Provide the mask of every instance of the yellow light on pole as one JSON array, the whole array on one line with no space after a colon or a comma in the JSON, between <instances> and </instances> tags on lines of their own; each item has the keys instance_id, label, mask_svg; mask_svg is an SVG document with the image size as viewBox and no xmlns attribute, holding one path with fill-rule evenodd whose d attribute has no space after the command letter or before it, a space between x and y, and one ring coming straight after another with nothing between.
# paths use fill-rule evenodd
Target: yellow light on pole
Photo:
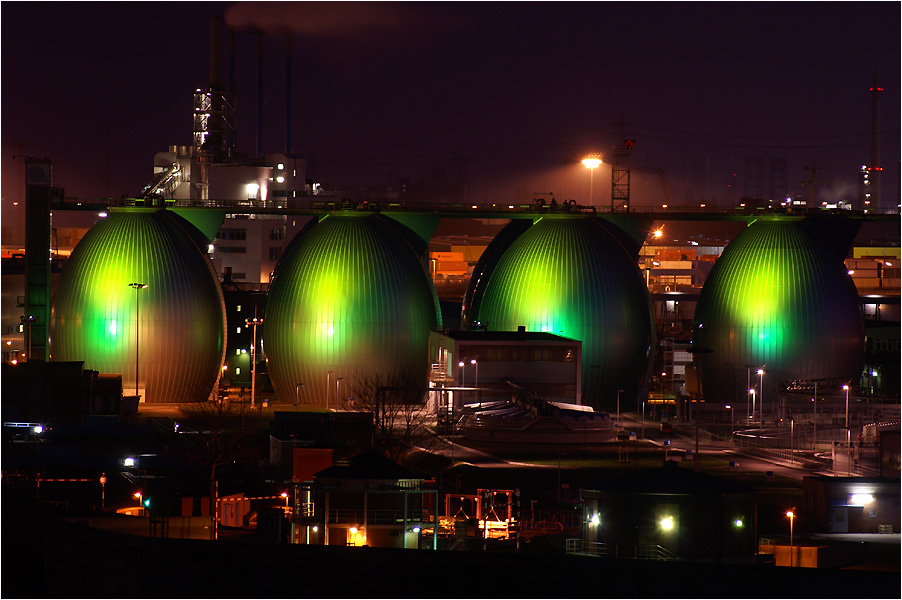
<instances>
[{"instance_id":1,"label":"yellow light on pole","mask_svg":"<svg viewBox=\"0 0 902 600\"><path fill-rule=\"evenodd\" d=\"M790 520L790 566L793 567L793 526L794 516L795 516L793 511L787 511L786 515Z\"/></svg>"},{"instance_id":2,"label":"yellow light on pole","mask_svg":"<svg viewBox=\"0 0 902 600\"><path fill-rule=\"evenodd\" d=\"M593 205L594 174L594 170L599 167L602 162L599 154L591 154L581 161L584 166L589 169L590 175L589 201L589 205Z\"/></svg>"}]
</instances>

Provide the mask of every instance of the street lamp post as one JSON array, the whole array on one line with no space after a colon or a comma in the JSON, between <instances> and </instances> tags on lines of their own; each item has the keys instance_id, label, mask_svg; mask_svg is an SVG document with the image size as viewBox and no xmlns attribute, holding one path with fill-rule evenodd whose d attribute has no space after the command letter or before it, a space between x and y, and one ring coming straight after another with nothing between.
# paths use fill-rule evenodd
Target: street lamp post
<instances>
[{"instance_id":1,"label":"street lamp post","mask_svg":"<svg viewBox=\"0 0 902 600\"><path fill-rule=\"evenodd\" d=\"M817 405L817 383L815 380L814 387L814 396L813 401L814 405L813 412L813 442L814 450L817 451L816 441L816 437L817 415L816 411Z\"/></svg>"},{"instance_id":2,"label":"street lamp post","mask_svg":"<svg viewBox=\"0 0 902 600\"><path fill-rule=\"evenodd\" d=\"M756 392L754 388L750 388L748 391L751 396L752 408L750 419L750 424L754 422L755 414L755 400Z\"/></svg>"},{"instance_id":3,"label":"street lamp post","mask_svg":"<svg viewBox=\"0 0 902 600\"><path fill-rule=\"evenodd\" d=\"M786 515L790 520L790 565L792 568L793 564L793 526L794 516L795 516L793 511L787 511Z\"/></svg>"},{"instance_id":4,"label":"street lamp post","mask_svg":"<svg viewBox=\"0 0 902 600\"><path fill-rule=\"evenodd\" d=\"M340 387L340 383L343 379L343 377L337 377L336 380L336 404L338 409L341 402Z\"/></svg>"},{"instance_id":5,"label":"street lamp post","mask_svg":"<svg viewBox=\"0 0 902 600\"><path fill-rule=\"evenodd\" d=\"M765 372L762 367L756 371L759 376L760 411L761 419L760 418L762 425L764 422L763 416L764 410L764 398L763 377Z\"/></svg>"},{"instance_id":6,"label":"street lamp post","mask_svg":"<svg viewBox=\"0 0 902 600\"><path fill-rule=\"evenodd\" d=\"M590 207L593 203L594 175L594 171L602 162L599 154L592 154L581 161L584 166L589 169L590 175L589 202Z\"/></svg>"},{"instance_id":7,"label":"street lamp post","mask_svg":"<svg viewBox=\"0 0 902 600\"><path fill-rule=\"evenodd\" d=\"M297 383L296 386L296 410L299 409L299 390L303 385L303 383Z\"/></svg>"},{"instance_id":8,"label":"street lamp post","mask_svg":"<svg viewBox=\"0 0 902 600\"><path fill-rule=\"evenodd\" d=\"M625 390L619 389L617 391L617 424L620 429L622 429L621 421L620 416L620 394Z\"/></svg>"},{"instance_id":9,"label":"street lamp post","mask_svg":"<svg viewBox=\"0 0 902 600\"><path fill-rule=\"evenodd\" d=\"M327 373L327 378L326 401L326 406L327 412L329 409L330 398L331 382L331 374L334 372L330 370Z\"/></svg>"},{"instance_id":10,"label":"street lamp post","mask_svg":"<svg viewBox=\"0 0 902 600\"><path fill-rule=\"evenodd\" d=\"M38 317L34 315L24 315L20 317L20 322L23 324L27 324L26 355L26 361L30 361L31 357L32 337L31 333L32 331L32 324L38 320Z\"/></svg>"},{"instance_id":11,"label":"street lamp post","mask_svg":"<svg viewBox=\"0 0 902 600\"><path fill-rule=\"evenodd\" d=\"M144 283L133 282L128 284L128 286L136 290L136 343L135 347L136 375L136 379L135 383L136 389L136 395L140 402L139 385L139 332L140 328L139 311L139 291L148 287L148 284Z\"/></svg>"},{"instance_id":12,"label":"street lamp post","mask_svg":"<svg viewBox=\"0 0 902 600\"><path fill-rule=\"evenodd\" d=\"M845 427L847 430L847 437L849 437L849 395L850 385L843 385L842 388L845 392Z\"/></svg>"},{"instance_id":13,"label":"street lamp post","mask_svg":"<svg viewBox=\"0 0 902 600\"><path fill-rule=\"evenodd\" d=\"M256 369L256 342L257 338L256 334L257 326L263 324L263 318L256 317L256 308L255 311L255 317L246 319L246 325L252 328L253 332L253 339L251 347L251 359L252 363L251 368L252 373L251 407L255 406L255 387L256 379L255 375Z\"/></svg>"},{"instance_id":14,"label":"street lamp post","mask_svg":"<svg viewBox=\"0 0 902 600\"><path fill-rule=\"evenodd\" d=\"M852 462L852 455L851 440L849 424L849 395L850 385L843 385L842 388L845 392L845 425L847 436L848 460L848 472L851 476Z\"/></svg>"},{"instance_id":15,"label":"street lamp post","mask_svg":"<svg viewBox=\"0 0 902 600\"><path fill-rule=\"evenodd\" d=\"M732 406L733 405L725 405L725 409L726 408L731 410L731 433L735 430L734 419L734 410Z\"/></svg>"},{"instance_id":16,"label":"street lamp post","mask_svg":"<svg viewBox=\"0 0 902 600\"><path fill-rule=\"evenodd\" d=\"M470 360L470 364L474 365L475 370L474 371L474 383L475 393L477 397L476 399L479 401L478 380L478 363L475 358ZM479 402L479 406L481 409L481 402Z\"/></svg>"}]
</instances>

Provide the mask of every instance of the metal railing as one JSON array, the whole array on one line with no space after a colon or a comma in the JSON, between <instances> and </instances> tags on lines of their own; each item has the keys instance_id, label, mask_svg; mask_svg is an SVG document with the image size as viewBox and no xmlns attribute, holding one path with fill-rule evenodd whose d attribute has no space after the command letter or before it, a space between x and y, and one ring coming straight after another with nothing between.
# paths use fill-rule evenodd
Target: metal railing
<instances>
[{"instance_id":1,"label":"metal railing","mask_svg":"<svg viewBox=\"0 0 902 600\"><path fill-rule=\"evenodd\" d=\"M617 545L600 542L592 542L577 538L567 538L565 542L565 550L568 555L633 558L647 560L679 560L678 556L669 550L653 542L641 542L632 548L632 552L625 555L620 551Z\"/></svg>"},{"instance_id":2,"label":"metal railing","mask_svg":"<svg viewBox=\"0 0 902 600\"><path fill-rule=\"evenodd\" d=\"M612 545L601 542L590 542L576 538L569 538L565 540L566 546L566 554L571 555L594 556L601 556L616 557L617 546Z\"/></svg>"},{"instance_id":3,"label":"metal railing","mask_svg":"<svg viewBox=\"0 0 902 600\"><path fill-rule=\"evenodd\" d=\"M426 522L432 520L432 512L424 509L408 509L405 516L404 509L369 509L365 511L361 509L329 509L328 523L362 524L366 523L372 525L402 523L406 520L408 522Z\"/></svg>"}]
</instances>

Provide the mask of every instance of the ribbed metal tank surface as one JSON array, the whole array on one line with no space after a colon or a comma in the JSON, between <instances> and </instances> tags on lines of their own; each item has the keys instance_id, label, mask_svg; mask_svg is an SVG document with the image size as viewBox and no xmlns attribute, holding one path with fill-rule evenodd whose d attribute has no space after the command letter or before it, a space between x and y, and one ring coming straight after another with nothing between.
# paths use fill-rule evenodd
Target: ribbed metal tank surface
<instances>
[{"instance_id":1,"label":"ribbed metal tank surface","mask_svg":"<svg viewBox=\"0 0 902 600\"><path fill-rule=\"evenodd\" d=\"M856 289L835 246L835 234L824 234L830 230L799 219L762 218L754 222L730 243L712 268L701 291L695 314L693 341L704 397L707 402L733 403L743 407L749 404L749 389L761 382L756 369L764 369L764 400L768 414L778 386L795 379L858 378L862 367L864 347L864 327Z\"/></svg>"},{"instance_id":2,"label":"ribbed metal tank surface","mask_svg":"<svg viewBox=\"0 0 902 600\"><path fill-rule=\"evenodd\" d=\"M647 375L654 335L650 298L636 261L611 232L612 225L594 217L578 216L545 216L528 226L514 220L497 238L500 242L489 246L475 271L465 298L463 318L472 327L477 321L492 331L515 331L522 325L529 331L547 332L582 341L582 385L584 401L598 408L615 409L618 390L623 390L620 403L624 409L635 407L637 395Z\"/></svg>"},{"instance_id":3,"label":"ribbed metal tank surface","mask_svg":"<svg viewBox=\"0 0 902 600\"><path fill-rule=\"evenodd\" d=\"M135 394L136 366L140 393L146 402L193 402L207 399L216 382L225 349L225 309L219 282L208 258L198 244L199 232L184 219L164 209L121 208L111 210L109 216L97 222L77 245L62 271L51 311L51 360L85 361L85 367L104 373L122 373L125 395ZM129 283L148 284L137 292Z\"/></svg>"},{"instance_id":4,"label":"ribbed metal tank surface","mask_svg":"<svg viewBox=\"0 0 902 600\"><path fill-rule=\"evenodd\" d=\"M267 300L263 330L263 341L270 378L280 401L335 407L344 405L362 376L376 376L387 382L392 374L405 373L414 377L416 385L426 386L429 331L441 326L441 317L434 286L416 252L397 230L401 226L380 215L347 213L327 216L299 233L286 250L276 269Z\"/></svg>"}]
</instances>

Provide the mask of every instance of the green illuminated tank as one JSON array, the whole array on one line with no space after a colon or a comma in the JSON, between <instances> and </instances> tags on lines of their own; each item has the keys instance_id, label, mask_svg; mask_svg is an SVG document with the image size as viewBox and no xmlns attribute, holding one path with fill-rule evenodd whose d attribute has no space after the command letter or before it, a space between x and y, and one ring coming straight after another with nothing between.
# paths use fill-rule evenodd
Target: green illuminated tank
<instances>
[{"instance_id":1,"label":"green illuminated tank","mask_svg":"<svg viewBox=\"0 0 902 600\"><path fill-rule=\"evenodd\" d=\"M464 301L462 321L472 327L484 327L492 331L515 331L523 325L528 331L549 332L582 341L582 385L584 401L598 408L615 409L618 389L625 407L632 407L647 376L654 336L650 298L638 268L635 253L627 250L622 241L625 233L597 217L575 216L544 216L533 222L513 220L486 250L471 279Z\"/></svg>"},{"instance_id":2,"label":"green illuminated tank","mask_svg":"<svg viewBox=\"0 0 902 600\"><path fill-rule=\"evenodd\" d=\"M705 402L729 403L745 408L750 398L749 389L756 389L757 401L761 399L759 368L763 369L765 413L769 413L778 387L793 380L858 377L863 363L864 329L857 291L842 261L854 236L855 223L839 220L816 222L787 217L757 219L729 244L708 275L698 300L693 331L693 344Z\"/></svg>"},{"instance_id":3,"label":"green illuminated tank","mask_svg":"<svg viewBox=\"0 0 902 600\"><path fill-rule=\"evenodd\" d=\"M280 401L313 405L344 406L363 376L374 376L386 381L394 374L412 377L416 385L426 386L429 332L442 324L434 286L409 239L411 233L401 225L381 215L349 212L327 216L302 230L286 249L276 269L267 300L263 330L263 343L269 375Z\"/></svg>"},{"instance_id":4,"label":"green illuminated tank","mask_svg":"<svg viewBox=\"0 0 902 600\"><path fill-rule=\"evenodd\" d=\"M136 350L139 393L146 402L189 402L206 400L216 382L225 349L225 309L219 282L209 260L201 248L199 232L184 219L165 209L120 208L111 210L109 216L97 222L77 245L62 272L51 310L50 336L51 359L55 361L84 361L86 368L105 373L122 373L125 395L135 394ZM130 283L148 284L146 288L135 290Z\"/></svg>"}]
</instances>

